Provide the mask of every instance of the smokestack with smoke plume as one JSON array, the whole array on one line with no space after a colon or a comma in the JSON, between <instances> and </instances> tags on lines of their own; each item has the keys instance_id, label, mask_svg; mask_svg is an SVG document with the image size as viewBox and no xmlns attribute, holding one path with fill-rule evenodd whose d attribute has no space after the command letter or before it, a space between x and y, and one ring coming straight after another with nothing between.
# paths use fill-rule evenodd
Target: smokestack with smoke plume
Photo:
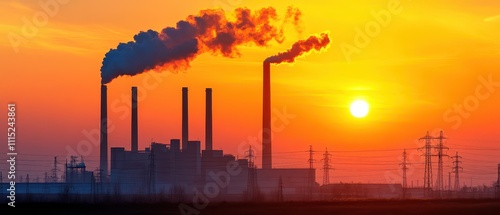
<instances>
[{"instance_id":1,"label":"smokestack with smoke plume","mask_svg":"<svg viewBox=\"0 0 500 215\"><path fill-rule=\"evenodd\" d=\"M270 66L271 63L279 64L284 62L291 63L295 62L296 58L310 52L313 49L317 51L328 48L330 41L329 37L327 33L323 33L318 36L311 36L305 40L300 40L293 44L291 49L266 59L263 64L263 116L262 139L262 169L272 169L272 150L271 135L272 133L271 128L271 105Z\"/></svg>"},{"instance_id":2,"label":"smokestack with smoke plume","mask_svg":"<svg viewBox=\"0 0 500 215\"><path fill-rule=\"evenodd\" d=\"M134 36L134 41L119 44L116 49L111 49L104 57L101 69L101 83L105 84L120 76L126 75L131 76L150 70L166 69L175 72L189 67L189 63L199 55L206 52L227 57L236 57L240 55L238 45L249 45L266 46L272 40L282 43L284 39L283 30L284 23L290 23L297 26L300 20L301 13L298 9L289 7L283 20L279 19L275 9L270 7L254 11L244 8L235 9L235 20L229 20L223 10L201 10L198 15L188 16L186 20L179 21L175 27L168 27L159 32L152 30L141 32Z\"/></svg>"},{"instance_id":3,"label":"smokestack with smoke plume","mask_svg":"<svg viewBox=\"0 0 500 215\"><path fill-rule=\"evenodd\" d=\"M285 62L289 63L293 63L297 57L301 56L309 52L313 49L317 51L328 48L330 41L329 37L327 33L323 33L318 36L312 35L308 39L304 40L300 40L293 44L291 49L273 56L266 58L265 62L269 63L273 63L277 64Z\"/></svg>"},{"instance_id":4,"label":"smokestack with smoke plume","mask_svg":"<svg viewBox=\"0 0 500 215\"><path fill-rule=\"evenodd\" d=\"M270 63L264 62L263 65L263 116L262 139L262 169L272 169L272 158L271 135L271 104L270 71Z\"/></svg>"}]
</instances>

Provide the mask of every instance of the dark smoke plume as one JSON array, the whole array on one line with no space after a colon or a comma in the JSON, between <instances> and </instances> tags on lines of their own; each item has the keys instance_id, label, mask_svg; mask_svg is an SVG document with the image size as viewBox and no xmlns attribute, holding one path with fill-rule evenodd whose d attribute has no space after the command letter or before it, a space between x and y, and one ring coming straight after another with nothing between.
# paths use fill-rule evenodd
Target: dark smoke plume
<instances>
[{"instance_id":1,"label":"dark smoke plume","mask_svg":"<svg viewBox=\"0 0 500 215\"><path fill-rule=\"evenodd\" d=\"M164 69L176 72L189 67L189 63L199 55L206 52L231 58L241 55L238 49L238 45L249 45L266 46L272 40L282 43L284 39L283 30L283 23L292 21L295 26L299 24L301 13L298 9L289 8L283 20L279 18L274 8L270 7L254 11L244 8L235 9L235 19L228 19L223 10L201 10L198 15L192 15L177 23L176 27L168 27L159 32L152 30L141 32L134 36L134 41L119 44L116 49L111 49L104 57L101 69L101 83L105 84L120 76L126 75L133 76L149 70Z\"/></svg>"},{"instance_id":2,"label":"dark smoke plume","mask_svg":"<svg viewBox=\"0 0 500 215\"><path fill-rule=\"evenodd\" d=\"M282 52L270 57L265 60L265 62L278 64L283 62L292 63L294 62L296 57L300 56L312 50L320 51L322 49L327 49L330 42L330 39L327 33L322 33L318 36L312 35L308 39L304 40L300 40L293 44L291 49L287 50L286 52Z\"/></svg>"}]
</instances>

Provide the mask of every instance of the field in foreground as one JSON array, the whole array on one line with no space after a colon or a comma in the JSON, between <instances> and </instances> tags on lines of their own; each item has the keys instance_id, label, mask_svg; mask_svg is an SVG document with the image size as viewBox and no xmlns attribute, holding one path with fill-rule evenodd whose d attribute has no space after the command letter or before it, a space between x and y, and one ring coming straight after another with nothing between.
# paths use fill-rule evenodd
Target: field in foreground
<instances>
[{"instance_id":1,"label":"field in foreground","mask_svg":"<svg viewBox=\"0 0 500 215\"><path fill-rule=\"evenodd\" d=\"M190 214L223 215L227 214L250 215L281 215L304 214L308 215L329 214L333 214L337 215L344 214L354 215L369 214L399 214L452 215L479 215L494 214L498 215L500 211L500 200L358 200L354 201L311 202L258 203L211 203L205 208L198 211L200 213L185 213ZM127 215L132 214L181 214L178 204L163 203L145 204L135 204L131 203L123 204L73 204L51 203L19 203L14 210L31 210L53 214L104 214L108 215L113 214ZM5 211L6 203L1 208Z\"/></svg>"}]
</instances>

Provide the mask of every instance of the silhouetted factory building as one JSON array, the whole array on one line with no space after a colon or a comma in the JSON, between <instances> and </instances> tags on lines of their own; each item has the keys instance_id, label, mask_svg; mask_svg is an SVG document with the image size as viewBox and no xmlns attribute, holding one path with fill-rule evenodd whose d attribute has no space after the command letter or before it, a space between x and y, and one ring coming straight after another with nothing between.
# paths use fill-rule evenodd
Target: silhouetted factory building
<instances>
[{"instance_id":1,"label":"silhouetted factory building","mask_svg":"<svg viewBox=\"0 0 500 215\"><path fill-rule=\"evenodd\" d=\"M213 150L212 135L212 89L206 88L206 95L205 150L201 150L201 141L190 141L188 134L188 91L186 87L182 88L182 139L171 139L169 143L162 143L154 142L148 147L143 150L138 150L138 119L137 88L132 87L131 151L126 151L124 147L115 147L111 148L110 186L113 193L130 194L167 193L177 187L181 187L187 195L203 192L206 186L211 186L210 190L217 186L218 191L217 198L227 200L242 200L247 197L249 193L257 193L261 196L272 196L282 188L282 193L290 198L303 199L307 192L309 185L315 182L314 170L306 169L257 169L250 167L248 159L236 159L234 155L224 154L222 150ZM101 99L105 104L105 100Z\"/></svg>"}]
</instances>

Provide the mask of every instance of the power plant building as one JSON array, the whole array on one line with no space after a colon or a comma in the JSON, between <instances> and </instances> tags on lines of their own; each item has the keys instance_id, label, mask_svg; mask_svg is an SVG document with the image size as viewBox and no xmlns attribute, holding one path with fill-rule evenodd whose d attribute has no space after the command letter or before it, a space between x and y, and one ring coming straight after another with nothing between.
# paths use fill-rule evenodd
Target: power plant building
<instances>
[{"instance_id":1,"label":"power plant building","mask_svg":"<svg viewBox=\"0 0 500 215\"><path fill-rule=\"evenodd\" d=\"M188 89L184 87L182 91L182 139L172 139L167 143L152 142L149 147L138 151L138 139L137 88L132 87L131 151L126 151L124 147L111 147L110 187L113 193L130 194L168 193L176 189L182 189L185 194L189 195L204 191L206 186L217 186L218 192L217 198L221 200L241 200L248 199L249 194L259 195L260 198L273 198L277 192L281 191L289 199L303 200L310 189L310 185L315 183L314 169L274 169L270 168L260 169L250 166L248 159L237 159L234 155L224 154L222 150L213 150L212 135L212 89L206 88L206 97L205 150L201 150L201 141L192 141L188 139Z\"/></svg>"}]
</instances>

